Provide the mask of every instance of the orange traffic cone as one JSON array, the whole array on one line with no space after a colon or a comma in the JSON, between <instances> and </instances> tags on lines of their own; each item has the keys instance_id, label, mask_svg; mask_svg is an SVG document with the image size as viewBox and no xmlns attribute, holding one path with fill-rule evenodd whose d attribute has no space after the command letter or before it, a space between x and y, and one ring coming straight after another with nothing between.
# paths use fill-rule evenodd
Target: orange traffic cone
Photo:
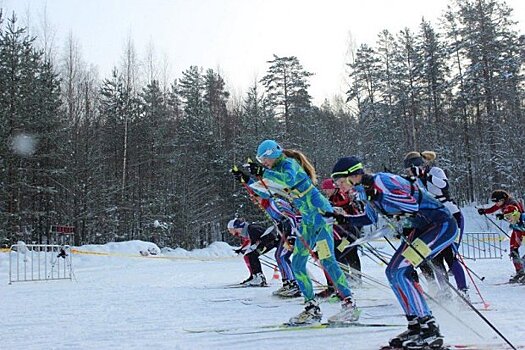
<instances>
[{"instance_id":1,"label":"orange traffic cone","mask_svg":"<svg viewBox=\"0 0 525 350\"><path fill-rule=\"evenodd\" d=\"M275 266L274 269L274 271L272 279L275 280L279 280L280 278L280 276L279 271L277 266Z\"/></svg>"}]
</instances>

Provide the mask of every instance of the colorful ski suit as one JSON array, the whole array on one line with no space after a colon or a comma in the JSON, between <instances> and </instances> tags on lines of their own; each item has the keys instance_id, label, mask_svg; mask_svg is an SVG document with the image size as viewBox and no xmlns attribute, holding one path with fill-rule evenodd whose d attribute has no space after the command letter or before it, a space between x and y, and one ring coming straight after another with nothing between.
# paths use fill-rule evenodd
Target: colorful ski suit
<instances>
[{"instance_id":1,"label":"colorful ski suit","mask_svg":"<svg viewBox=\"0 0 525 350\"><path fill-rule=\"evenodd\" d=\"M328 224L322 214L334 211L328 201L313 184L310 178L302 167L295 159L282 156L277 159L272 168L265 170L263 177L285 187L291 201L293 205L302 215L298 238L296 239L292 262L292 268L300 289L307 302L315 297L312 284L306 269L306 265L308 258L316 244L320 247L324 247L327 252L326 256L320 256L321 263L328 272L336 288L343 298L351 296L351 292L348 286L345 276L335 260L334 253L333 229L331 224Z\"/></svg>"}]
</instances>

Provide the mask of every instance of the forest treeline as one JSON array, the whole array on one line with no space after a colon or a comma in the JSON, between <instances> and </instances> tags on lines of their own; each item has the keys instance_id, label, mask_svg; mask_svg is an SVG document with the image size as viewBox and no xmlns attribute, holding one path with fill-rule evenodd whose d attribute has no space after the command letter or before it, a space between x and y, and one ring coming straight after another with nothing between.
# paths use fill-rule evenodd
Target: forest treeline
<instances>
[{"instance_id":1,"label":"forest treeline","mask_svg":"<svg viewBox=\"0 0 525 350\"><path fill-rule=\"evenodd\" d=\"M152 59L140 65L131 41L125 46L122 62L108 77L99 78L94 68L84 62L72 35L68 38L61 55L50 55L25 28L19 25L15 15L0 18L0 244L10 244L19 240L43 242L51 238L50 225L62 224L75 226L74 244L83 244L136 239L151 240L162 246L194 248L225 237L225 223L236 213L252 220L264 219L228 171L233 164L242 164L262 139L274 138L286 148L300 148L313 162L320 176L327 176L337 157L353 154L362 158L370 171L402 171L402 156L410 150L432 150L438 153L438 164L450 174L453 195L462 203L485 202L493 188L504 188L522 198L525 175L520 161L525 160L523 110L524 92L523 65L525 54L524 35L518 32L510 9L500 0L452 0L437 25L423 19L418 28L407 28L399 32L381 31L374 46L363 44L349 49L347 94L316 106L309 93L311 72L307 71L295 55L267 57L268 70L241 96L231 96L221 72L193 65L182 71L179 77L167 82L154 73Z\"/></svg>"}]
</instances>

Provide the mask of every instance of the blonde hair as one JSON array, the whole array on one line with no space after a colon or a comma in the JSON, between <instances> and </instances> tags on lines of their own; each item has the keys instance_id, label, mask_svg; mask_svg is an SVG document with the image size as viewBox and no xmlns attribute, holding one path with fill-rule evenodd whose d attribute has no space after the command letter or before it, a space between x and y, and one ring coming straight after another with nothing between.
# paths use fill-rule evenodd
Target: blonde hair
<instances>
[{"instance_id":1,"label":"blonde hair","mask_svg":"<svg viewBox=\"0 0 525 350\"><path fill-rule=\"evenodd\" d=\"M424 159L427 162L431 162L435 160L437 156L437 154L433 151L424 151L422 152L412 151L408 153L407 153L404 158L406 160L420 157Z\"/></svg>"},{"instance_id":2,"label":"blonde hair","mask_svg":"<svg viewBox=\"0 0 525 350\"><path fill-rule=\"evenodd\" d=\"M311 179L315 186L316 183L317 185L317 177L315 169L311 162L308 159L302 152L297 150L291 149L286 149L282 152L288 157L293 158L298 161L307 174Z\"/></svg>"}]
</instances>

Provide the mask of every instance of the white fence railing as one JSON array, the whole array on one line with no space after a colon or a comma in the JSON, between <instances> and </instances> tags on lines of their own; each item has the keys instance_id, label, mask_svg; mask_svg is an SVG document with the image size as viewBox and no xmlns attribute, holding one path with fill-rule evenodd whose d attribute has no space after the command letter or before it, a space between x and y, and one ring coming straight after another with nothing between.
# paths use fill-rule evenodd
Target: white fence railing
<instances>
[{"instance_id":1,"label":"white fence railing","mask_svg":"<svg viewBox=\"0 0 525 350\"><path fill-rule=\"evenodd\" d=\"M460 245L460 252L465 258L474 260L479 259L501 259L505 254L506 256L507 249L502 246L502 241L505 239L499 233L481 232L465 232Z\"/></svg>"},{"instance_id":2,"label":"white fence railing","mask_svg":"<svg viewBox=\"0 0 525 350\"><path fill-rule=\"evenodd\" d=\"M18 282L72 279L72 258L70 246L62 245L26 244L22 242L18 242L18 244L12 245L9 254L9 283Z\"/></svg>"}]
</instances>

